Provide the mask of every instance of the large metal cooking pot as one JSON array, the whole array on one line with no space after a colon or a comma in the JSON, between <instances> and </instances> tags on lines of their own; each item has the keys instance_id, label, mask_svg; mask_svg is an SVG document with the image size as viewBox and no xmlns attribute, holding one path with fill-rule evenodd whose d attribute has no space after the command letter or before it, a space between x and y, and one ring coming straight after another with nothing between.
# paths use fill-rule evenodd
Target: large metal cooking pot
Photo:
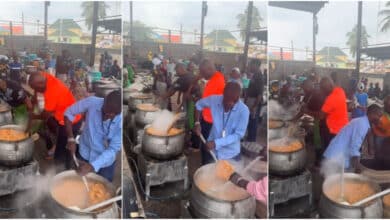
<instances>
[{"instance_id":1,"label":"large metal cooking pot","mask_svg":"<svg viewBox=\"0 0 390 220\"><path fill-rule=\"evenodd\" d=\"M269 150L269 160L268 158L269 164L269 172L276 175L280 175L284 176L293 174L298 172L302 170L305 166L307 153L306 152L305 146L303 145L304 146L300 149L296 151L290 152L276 152Z\"/></svg>"},{"instance_id":2,"label":"large metal cooking pot","mask_svg":"<svg viewBox=\"0 0 390 220\"><path fill-rule=\"evenodd\" d=\"M34 143L31 137L25 137L27 138L17 141L6 141L0 140L0 164L8 166L15 166L31 161L33 157ZM12 129L24 131L24 130L21 126L15 125L5 125L0 127L0 129Z\"/></svg>"},{"instance_id":3,"label":"large metal cooking pot","mask_svg":"<svg viewBox=\"0 0 390 220\"><path fill-rule=\"evenodd\" d=\"M128 98L128 102L129 110L134 111L136 111L136 107L138 104L149 103L154 103L154 99L152 94L134 93L132 95L131 93L129 100Z\"/></svg>"},{"instance_id":4,"label":"large metal cooking pot","mask_svg":"<svg viewBox=\"0 0 390 220\"><path fill-rule=\"evenodd\" d=\"M13 122L13 120L11 108L10 106L4 104L0 104L0 125L5 125L14 123Z\"/></svg>"},{"instance_id":5,"label":"large metal cooking pot","mask_svg":"<svg viewBox=\"0 0 390 220\"><path fill-rule=\"evenodd\" d=\"M213 164L208 164L201 167L195 172L194 177L194 183L191 190L190 201L190 210L193 215L198 218L254 218L255 213L256 209L256 203L254 198L248 194L246 198L240 200L232 201L226 201L214 198L201 191L198 185L197 181L200 175L204 175L202 173L213 175L215 168L215 163L211 163Z\"/></svg>"},{"instance_id":6,"label":"large metal cooking pot","mask_svg":"<svg viewBox=\"0 0 390 220\"><path fill-rule=\"evenodd\" d=\"M96 96L104 98L105 97L110 93L113 91L121 89L120 88L120 86L116 84L112 83L113 84L106 84L100 85L95 88L95 94Z\"/></svg>"},{"instance_id":7,"label":"large metal cooking pot","mask_svg":"<svg viewBox=\"0 0 390 220\"><path fill-rule=\"evenodd\" d=\"M122 106L122 114L123 118L126 118L128 114L128 106L124 104Z\"/></svg>"},{"instance_id":8,"label":"large metal cooking pot","mask_svg":"<svg viewBox=\"0 0 390 220\"><path fill-rule=\"evenodd\" d=\"M50 183L49 190L50 188L49 196L50 200L49 204L51 208L50 211L56 218L71 218L75 219L84 218L111 218L109 219L119 218L119 212L118 207L116 203L114 203L109 206L104 208L104 209L91 212L84 212L71 209L62 205L53 198L51 194L51 190L54 186L63 181L67 179L80 178L80 176L73 170L69 170L60 173L53 177ZM108 181L104 178L94 173L89 173L86 175L87 179L99 182L105 185L106 189L110 192L112 196L115 196L115 190L113 185Z\"/></svg>"},{"instance_id":9,"label":"large metal cooking pot","mask_svg":"<svg viewBox=\"0 0 390 220\"><path fill-rule=\"evenodd\" d=\"M322 193L319 205L319 212L321 217L326 218L347 218L351 219L370 218L376 218L374 219L382 218L383 214L382 202L380 198L372 202L365 205L354 207L356 206L351 206L340 204L331 200L324 192L331 186L336 184L340 184L340 175L332 175L325 179L322 188ZM349 180L362 181L367 183L371 185L375 192L380 192L380 188L379 185L371 181L367 178L361 175L352 173L345 173L344 176L345 180Z\"/></svg>"},{"instance_id":10,"label":"large metal cooking pot","mask_svg":"<svg viewBox=\"0 0 390 220\"><path fill-rule=\"evenodd\" d=\"M146 131L147 127L146 127L143 134L142 141L142 150L145 154L157 159L169 159L174 157L182 153L184 145L184 141L185 133L183 129L180 133L170 136L158 136L150 134Z\"/></svg>"},{"instance_id":11,"label":"large metal cooking pot","mask_svg":"<svg viewBox=\"0 0 390 220\"><path fill-rule=\"evenodd\" d=\"M147 110L141 109L139 105L137 105L136 109L135 118L136 124L142 127L144 127L144 126L152 123L156 117L160 109L158 108L157 108L153 110Z\"/></svg>"},{"instance_id":12,"label":"large metal cooking pot","mask_svg":"<svg viewBox=\"0 0 390 220\"><path fill-rule=\"evenodd\" d=\"M123 103L126 104L128 103L128 99L130 98L130 95L134 93L131 89L127 88L124 88L122 91L122 93Z\"/></svg>"}]
</instances>

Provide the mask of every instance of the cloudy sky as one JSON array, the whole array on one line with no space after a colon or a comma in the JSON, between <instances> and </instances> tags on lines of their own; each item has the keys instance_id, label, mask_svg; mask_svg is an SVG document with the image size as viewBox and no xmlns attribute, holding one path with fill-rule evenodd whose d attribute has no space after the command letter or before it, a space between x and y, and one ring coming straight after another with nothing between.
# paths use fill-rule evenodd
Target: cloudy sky
<instances>
[{"instance_id":1,"label":"cloudy sky","mask_svg":"<svg viewBox=\"0 0 390 220\"><path fill-rule=\"evenodd\" d=\"M44 20L44 2L37 1L31 2L26 2L16 1L12 2L8 1L1 1L1 7L0 20L2 21L0 24L3 24L4 20L11 20L19 22L22 20L22 12L24 15L24 19L26 23L31 22L37 23L37 20L40 20L40 24L42 24ZM83 19L81 15L82 13L81 2L71 1L64 2L56 1L52 1L49 7L48 16L48 22L51 23L55 22L58 18L71 18L75 20L81 20ZM121 12L121 2L108 2L109 8L106 13L110 16L115 15L119 15ZM37 30L36 25L30 25L26 24L25 32L32 34L36 34ZM79 24L84 30L85 28L84 22L79 22Z\"/></svg>"},{"instance_id":2,"label":"cloudy sky","mask_svg":"<svg viewBox=\"0 0 390 220\"><path fill-rule=\"evenodd\" d=\"M138 20L149 26L170 29L179 30L181 24L183 27L183 31L192 32L196 29L198 34L200 32L201 10L202 1L193 2L189 1L183 2L174 1L162 2L154 2L150 1L146 2L135 1L133 4L133 19ZM214 29L224 29L233 31L238 31L236 15L243 13L247 6L248 2L246 1L223 1L225 2L208 1L208 13L205 22L205 33L211 32ZM267 21L266 10L267 4L264 2L255 1L254 4L259 10L263 20L262 26L267 26ZM129 3L125 2L123 6L124 13L123 15L123 19L129 21ZM193 34L185 34L188 41L194 40ZM239 33L237 32L233 32L237 39L240 40Z\"/></svg>"},{"instance_id":3,"label":"cloudy sky","mask_svg":"<svg viewBox=\"0 0 390 220\"><path fill-rule=\"evenodd\" d=\"M312 48L312 14L304 12L296 11L274 7L269 7L268 12L269 45L274 46L291 47L291 41L293 41L294 48L304 49L306 47ZM346 33L352 30L353 26L357 24L357 2L328 2L321 10L318 14L318 19L319 31L317 37L317 50L325 46L336 46L344 49L343 52L350 53L346 44L347 38ZM369 40L369 44L374 44L388 42L390 41L390 32L386 33L379 32L377 28L378 18L378 11L384 8L385 2L373 2L363 2L363 15L362 22L370 36ZM296 58L299 54L302 59L303 52L300 54L295 53Z\"/></svg>"}]
</instances>

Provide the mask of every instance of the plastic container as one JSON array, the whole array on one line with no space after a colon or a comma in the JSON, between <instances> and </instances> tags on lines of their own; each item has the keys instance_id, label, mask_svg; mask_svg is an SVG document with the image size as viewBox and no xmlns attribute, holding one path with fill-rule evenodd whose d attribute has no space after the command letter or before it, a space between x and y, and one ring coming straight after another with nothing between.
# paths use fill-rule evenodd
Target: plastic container
<instances>
[{"instance_id":1,"label":"plastic container","mask_svg":"<svg viewBox=\"0 0 390 220\"><path fill-rule=\"evenodd\" d=\"M95 82L101 80L102 76L102 73L97 71L93 71L95 72L89 72L88 74L90 83L91 82Z\"/></svg>"},{"instance_id":2,"label":"plastic container","mask_svg":"<svg viewBox=\"0 0 390 220\"><path fill-rule=\"evenodd\" d=\"M246 78L242 78L243 88L245 88L245 89L249 87L250 81L250 79Z\"/></svg>"},{"instance_id":3,"label":"plastic container","mask_svg":"<svg viewBox=\"0 0 390 220\"><path fill-rule=\"evenodd\" d=\"M28 57L30 61L32 61L36 59L37 59L37 55L35 54L29 54Z\"/></svg>"}]
</instances>

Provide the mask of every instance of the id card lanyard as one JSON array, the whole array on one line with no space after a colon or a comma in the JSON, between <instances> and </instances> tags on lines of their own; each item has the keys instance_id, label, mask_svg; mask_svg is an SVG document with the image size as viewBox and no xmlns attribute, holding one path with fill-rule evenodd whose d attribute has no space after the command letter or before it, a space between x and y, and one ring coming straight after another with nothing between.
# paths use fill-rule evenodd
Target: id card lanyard
<instances>
[{"instance_id":1,"label":"id card lanyard","mask_svg":"<svg viewBox=\"0 0 390 220\"><path fill-rule=\"evenodd\" d=\"M109 143L108 142L108 137L110 130L111 125L113 121L113 119L110 119L107 130L107 132L105 132L104 126L104 122L102 119L102 130L104 134L104 146L107 147L108 147ZM102 118L103 120L103 115Z\"/></svg>"},{"instance_id":2,"label":"id card lanyard","mask_svg":"<svg viewBox=\"0 0 390 220\"><path fill-rule=\"evenodd\" d=\"M224 138L226 135L226 127L229 120L232 109L231 109L228 114L226 122L225 121L225 113L223 110L222 114L223 124L222 137Z\"/></svg>"}]
</instances>

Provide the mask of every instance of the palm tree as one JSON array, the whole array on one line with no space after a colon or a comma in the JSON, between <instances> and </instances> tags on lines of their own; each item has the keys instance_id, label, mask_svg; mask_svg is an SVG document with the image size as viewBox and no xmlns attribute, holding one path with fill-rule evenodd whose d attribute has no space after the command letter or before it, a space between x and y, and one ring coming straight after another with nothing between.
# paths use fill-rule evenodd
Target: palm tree
<instances>
[{"instance_id":1,"label":"palm tree","mask_svg":"<svg viewBox=\"0 0 390 220\"><path fill-rule=\"evenodd\" d=\"M94 1L85 1L83 2L82 2L81 6L83 9L82 15L85 19L85 23L88 29L90 30L92 26L93 22L93 7ZM110 8L109 7L109 5L105 2L99 1L98 4L98 18L102 18L106 17L106 9Z\"/></svg>"},{"instance_id":2,"label":"palm tree","mask_svg":"<svg viewBox=\"0 0 390 220\"><path fill-rule=\"evenodd\" d=\"M243 41L245 40L246 32L245 33L247 22L248 7L246 7L245 11L243 14L239 14L235 17L238 21L237 27L240 29L240 35ZM251 29L256 29L260 28L260 24L263 20L258 9L254 6L253 5L252 18Z\"/></svg>"},{"instance_id":3,"label":"palm tree","mask_svg":"<svg viewBox=\"0 0 390 220\"><path fill-rule=\"evenodd\" d=\"M156 35L151 27L146 26L145 24L139 21L134 21L133 24L133 40L136 41L151 41L153 37L153 35ZM126 35L130 34L129 33L130 25L130 22L126 21L125 20L123 25L124 33Z\"/></svg>"},{"instance_id":4,"label":"palm tree","mask_svg":"<svg viewBox=\"0 0 390 220\"><path fill-rule=\"evenodd\" d=\"M385 5L387 8L384 9L379 12L379 16L383 17L380 23L381 26L380 29L381 32L386 32L390 27L390 1L387 1Z\"/></svg>"},{"instance_id":5,"label":"palm tree","mask_svg":"<svg viewBox=\"0 0 390 220\"><path fill-rule=\"evenodd\" d=\"M356 43L357 39L357 25L355 25L355 27L351 30L353 31L348 32L346 35L348 39L346 43L349 46L351 55L354 57L355 57L357 47ZM365 26L362 26L361 33L361 47L367 47L368 45L368 38L370 37L367 32Z\"/></svg>"}]
</instances>

